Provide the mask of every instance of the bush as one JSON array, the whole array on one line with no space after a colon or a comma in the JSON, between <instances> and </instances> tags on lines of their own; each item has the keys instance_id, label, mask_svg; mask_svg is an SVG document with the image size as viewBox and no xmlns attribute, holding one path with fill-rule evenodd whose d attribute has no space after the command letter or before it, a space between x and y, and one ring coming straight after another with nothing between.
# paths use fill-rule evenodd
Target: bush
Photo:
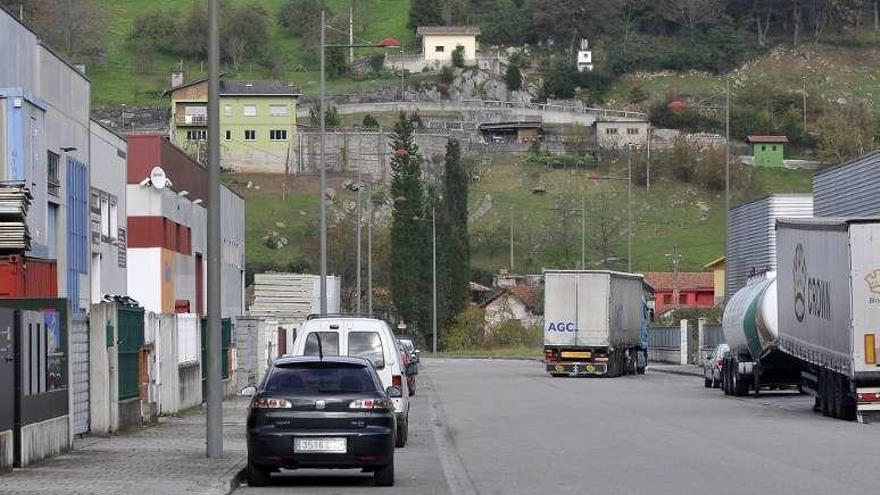
<instances>
[{"instance_id":1,"label":"bush","mask_svg":"<svg viewBox=\"0 0 880 495\"><path fill-rule=\"evenodd\" d=\"M519 91L522 87L522 77L521 72L518 66L512 63L507 66L505 74L505 81L508 91Z\"/></svg>"},{"instance_id":2,"label":"bush","mask_svg":"<svg viewBox=\"0 0 880 495\"><path fill-rule=\"evenodd\" d=\"M438 77L438 81L443 84L448 85L453 84L455 77L453 70L449 66L444 66L441 70Z\"/></svg>"},{"instance_id":3,"label":"bush","mask_svg":"<svg viewBox=\"0 0 880 495\"><path fill-rule=\"evenodd\" d=\"M519 320L510 319L503 321L492 326L488 329L486 343L487 347L527 346L528 347L541 345L543 337L543 332L542 328L538 326L524 327Z\"/></svg>"},{"instance_id":4,"label":"bush","mask_svg":"<svg viewBox=\"0 0 880 495\"><path fill-rule=\"evenodd\" d=\"M464 68L465 63L464 54L464 47L460 45L454 49L451 55L452 65L457 68Z\"/></svg>"},{"instance_id":5,"label":"bush","mask_svg":"<svg viewBox=\"0 0 880 495\"><path fill-rule=\"evenodd\" d=\"M370 114L366 114L363 119L361 125L361 129L378 129L380 126L378 121Z\"/></svg>"},{"instance_id":6,"label":"bush","mask_svg":"<svg viewBox=\"0 0 880 495\"><path fill-rule=\"evenodd\" d=\"M453 324L444 333L442 341L444 351L458 351L482 348L485 340L484 331L484 311L478 307L473 306L466 309L454 318Z\"/></svg>"}]
</instances>

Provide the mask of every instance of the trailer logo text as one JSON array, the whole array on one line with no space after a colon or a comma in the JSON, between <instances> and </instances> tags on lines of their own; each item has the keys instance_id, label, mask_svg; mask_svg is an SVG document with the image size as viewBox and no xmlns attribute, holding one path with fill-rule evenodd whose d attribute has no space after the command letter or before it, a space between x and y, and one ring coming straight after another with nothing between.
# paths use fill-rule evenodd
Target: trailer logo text
<instances>
[{"instance_id":1,"label":"trailer logo text","mask_svg":"<svg viewBox=\"0 0 880 495\"><path fill-rule=\"evenodd\" d=\"M575 332L579 331L575 322L567 322L561 321L559 322L549 322L547 327L547 331L568 332Z\"/></svg>"},{"instance_id":2,"label":"trailer logo text","mask_svg":"<svg viewBox=\"0 0 880 495\"><path fill-rule=\"evenodd\" d=\"M817 318L831 321L831 282L810 276L807 270L805 250L802 243L798 243L795 250L793 266L794 296L794 304L795 316L798 322L803 322L807 314Z\"/></svg>"}]
</instances>

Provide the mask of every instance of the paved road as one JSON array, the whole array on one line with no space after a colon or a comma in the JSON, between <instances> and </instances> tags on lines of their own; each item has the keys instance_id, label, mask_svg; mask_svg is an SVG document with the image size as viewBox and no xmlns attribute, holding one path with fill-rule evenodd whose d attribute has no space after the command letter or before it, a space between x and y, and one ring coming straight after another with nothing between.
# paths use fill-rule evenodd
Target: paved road
<instances>
[{"instance_id":1,"label":"paved road","mask_svg":"<svg viewBox=\"0 0 880 495\"><path fill-rule=\"evenodd\" d=\"M833 493L837 495L875 493L880 425L862 425L825 418L811 411L812 399L787 392L744 398L724 397L719 391L704 389L700 378L650 372L645 376L610 379L552 379L543 374L539 364L527 361L481 360L426 360L420 379L420 393L414 405L410 445L397 453L398 486L382 493L525 494L549 493L656 494L708 493L741 495L745 493L802 494ZM297 493L378 493L367 474L313 471L285 473L276 486L258 490L242 488L244 494Z\"/></svg>"}]
</instances>

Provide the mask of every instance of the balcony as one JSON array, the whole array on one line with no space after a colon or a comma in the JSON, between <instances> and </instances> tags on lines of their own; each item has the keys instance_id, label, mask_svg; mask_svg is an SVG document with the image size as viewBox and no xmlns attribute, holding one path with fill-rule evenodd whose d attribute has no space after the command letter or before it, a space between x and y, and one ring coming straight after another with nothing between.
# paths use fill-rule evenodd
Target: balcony
<instances>
[{"instance_id":1,"label":"balcony","mask_svg":"<svg viewBox=\"0 0 880 495\"><path fill-rule=\"evenodd\" d=\"M207 126L207 115L187 115L175 114L175 124L178 126Z\"/></svg>"}]
</instances>

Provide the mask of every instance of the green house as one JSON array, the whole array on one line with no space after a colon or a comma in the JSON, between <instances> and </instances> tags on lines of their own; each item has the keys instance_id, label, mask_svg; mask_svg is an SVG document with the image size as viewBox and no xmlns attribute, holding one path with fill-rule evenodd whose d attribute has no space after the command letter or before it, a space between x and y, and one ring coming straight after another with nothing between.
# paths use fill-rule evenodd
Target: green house
<instances>
[{"instance_id":1,"label":"green house","mask_svg":"<svg viewBox=\"0 0 880 495\"><path fill-rule=\"evenodd\" d=\"M786 136L766 136L752 135L747 137L747 142L752 145L754 160L754 166L767 167L782 167L784 159L784 145L789 142Z\"/></svg>"}]
</instances>

